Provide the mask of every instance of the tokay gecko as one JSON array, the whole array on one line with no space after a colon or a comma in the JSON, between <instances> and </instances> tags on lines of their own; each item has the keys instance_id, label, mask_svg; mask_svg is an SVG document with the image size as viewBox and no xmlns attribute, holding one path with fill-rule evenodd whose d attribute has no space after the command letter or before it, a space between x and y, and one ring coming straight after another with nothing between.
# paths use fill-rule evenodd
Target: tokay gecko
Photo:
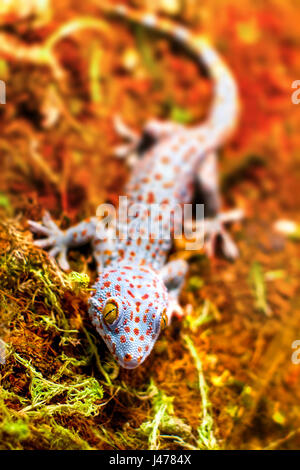
<instances>
[{"instance_id":1,"label":"tokay gecko","mask_svg":"<svg viewBox=\"0 0 300 470\"><path fill-rule=\"evenodd\" d=\"M143 228L152 207L159 207L158 220L178 206L191 201L195 181L199 184L207 205L214 211L215 218L205 221L205 250L210 257L215 253L217 238L224 255L229 258L235 258L239 253L223 224L242 218L242 211L236 210L221 214L217 171L216 152L231 134L236 125L239 109L238 91L235 81L224 62L205 38L194 34L184 27L176 25L167 19L159 19L151 14L138 12L124 6L115 7L114 13L128 20L163 33L177 41L191 52L206 68L214 84L214 97L211 109L205 121L199 125L187 127L176 123L151 119L145 125L144 134L152 137L155 143L131 164L132 170L130 178L125 189L129 208L139 204L143 207L127 220L127 237L120 236L117 231L114 237L111 229L101 230L101 219L93 217L65 231L60 230L47 212L40 223L29 221L31 230L45 237L34 242L40 248L50 248L50 256L57 257L62 269L68 270L67 252L68 248L91 242L98 272L98 276L89 303L89 315L94 326L105 342L113 356L123 368L133 369L140 365L148 356L161 332L170 322L172 315L182 316L183 312L178 300L187 270L187 263L183 259L166 262L172 243L172 236L145 234ZM125 155L140 147L141 137L127 127L119 118L115 119L116 130L131 142L116 149L117 156ZM174 217L170 229L171 235L181 221ZM140 224L137 231L137 220Z\"/></svg>"}]
</instances>

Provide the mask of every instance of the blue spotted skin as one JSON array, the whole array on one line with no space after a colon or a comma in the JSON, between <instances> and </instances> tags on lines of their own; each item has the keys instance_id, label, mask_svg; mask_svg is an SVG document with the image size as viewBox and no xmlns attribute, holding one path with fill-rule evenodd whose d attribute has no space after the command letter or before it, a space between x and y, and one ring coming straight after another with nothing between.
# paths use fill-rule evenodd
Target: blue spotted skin
<instances>
[{"instance_id":1,"label":"blue spotted skin","mask_svg":"<svg viewBox=\"0 0 300 470\"><path fill-rule=\"evenodd\" d=\"M186 28L176 26L166 20L160 20L150 15L141 14L121 6L116 10L118 14L149 27L161 30L173 36L194 52L207 67L215 84L215 96L211 111L206 121L201 125L189 128L177 124L152 120L146 126L146 130L156 138L156 143L136 164L125 191L129 201L129 210L135 204L142 203L144 208L127 221L129 232L128 238L118 237L112 240L108 234L104 238L97 234L97 218L92 218L64 232L59 230L48 216L44 216L43 225L31 222L31 229L48 237L35 243L42 248L51 247L50 255L58 257L62 267L67 268L66 251L68 247L82 244L91 241L93 245L99 276L94 286L95 291L89 302L89 313L93 324L115 358L122 367L132 369L143 363L151 351L160 333L162 313L166 309L169 321L174 311L187 268L186 263L181 260L166 264L167 258L172 242L172 236L157 238L152 234L136 236L136 223L147 223L150 208L156 203L163 214L177 205L191 201L195 175L199 174L199 180L207 193L209 202L214 201L215 211L219 212L219 196L215 163L215 152L233 130L238 114L238 96L235 82L225 64L204 38L192 35ZM106 303L112 301L118 304L119 315L115 323L109 326L105 324L102 313ZM171 229L171 234L180 221L175 219Z\"/></svg>"}]
</instances>

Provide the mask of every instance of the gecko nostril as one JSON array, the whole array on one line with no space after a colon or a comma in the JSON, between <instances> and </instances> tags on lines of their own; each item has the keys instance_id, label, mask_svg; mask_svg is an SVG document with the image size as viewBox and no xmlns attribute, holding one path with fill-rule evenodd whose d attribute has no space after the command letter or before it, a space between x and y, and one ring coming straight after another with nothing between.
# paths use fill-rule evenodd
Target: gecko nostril
<instances>
[{"instance_id":1,"label":"gecko nostril","mask_svg":"<svg viewBox=\"0 0 300 470\"><path fill-rule=\"evenodd\" d=\"M127 353L126 355L125 353L124 360L125 362L129 362L133 359L132 358L131 354Z\"/></svg>"}]
</instances>

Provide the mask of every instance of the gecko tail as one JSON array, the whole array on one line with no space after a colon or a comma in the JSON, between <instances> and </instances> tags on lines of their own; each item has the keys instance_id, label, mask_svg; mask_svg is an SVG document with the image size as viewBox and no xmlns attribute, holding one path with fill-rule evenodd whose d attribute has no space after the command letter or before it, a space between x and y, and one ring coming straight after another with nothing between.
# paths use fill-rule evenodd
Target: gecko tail
<instances>
[{"instance_id":1,"label":"gecko tail","mask_svg":"<svg viewBox=\"0 0 300 470\"><path fill-rule=\"evenodd\" d=\"M151 13L147 13L139 11L124 5L111 6L106 10L110 13L122 17L151 29L161 32L181 43L184 47L191 51L207 69L209 74L214 82L214 97L211 110L204 125L214 137L215 141L221 144L234 130L236 126L239 114L240 107L238 90L236 82L231 72L224 61L210 43L208 39L205 35L197 35L185 27L165 18L158 17ZM203 130L203 123L201 127Z\"/></svg>"}]
</instances>

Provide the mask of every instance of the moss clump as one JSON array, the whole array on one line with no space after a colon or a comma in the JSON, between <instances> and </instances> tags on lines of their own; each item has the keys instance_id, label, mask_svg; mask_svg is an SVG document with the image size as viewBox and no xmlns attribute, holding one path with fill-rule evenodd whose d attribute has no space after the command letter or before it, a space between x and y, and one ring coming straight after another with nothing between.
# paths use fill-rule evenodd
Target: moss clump
<instances>
[{"instance_id":1,"label":"moss clump","mask_svg":"<svg viewBox=\"0 0 300 470\"><path fill-rule=\"evenodd\" d=\"M174 398L169 396L157 387L152 380L146 392L151 396L153 417L140 425L140 433L148 438L149 448L151 450L155 450L159 449L159 437L170 438L176 440L185 446L185 438L190 438L192 434L192 428L181 419L175 416L174 408L173 404Z\"/></svg>"},{"instance_id":2,"label":"moss clump","mask_svg":"<svg viewBox=\"0 0 300 470\"><path fill-rule=\"evenodd\" d=\"M123 378L129 372L120 370L107 351L95 339L86 315L87 296L89 292L89 277L75 272L68 275L61 272L47 254L34 247L30 234L14 219L0 222L0 312L2 321L0 327L2 353L0 400L0 435L3 449L71 449L112 448L118 449L159 448L169 448L171 442L175 448L195 448L196 439L190 425L175 412L174 398L159 388L150 376L150 385L144 389L144 376L139 380L140 368L132 377L136 376L137 380L129 386ZM122 423L125 406L130 416L135 415L136 426L132 426ZM111 402L118 410L113 429L106 425L111 413Z\"/></svg>"},{"instance_id":3,"label":"moss clump","mask_svg":"<svg viewBox=\"0 0 300 470\"><path fill-rule=\"evenodd\" d=\"M2 448L90 448L89 444L75 431L76 427L71 420L66 427L65 420L99 416L103 405L104 389L99 380L83 370L89 363L93 355L90 343L86 340L84 333L80 339L80 329L85 312L85 295L88 289L88 277L74 273L68 276L61 273L47 255L33 246L30 234L21 230L18 222L11 220L0 222L0 310L1 322L0 326L1 344L0 428Z\"/></svg>"}]
</instances>

